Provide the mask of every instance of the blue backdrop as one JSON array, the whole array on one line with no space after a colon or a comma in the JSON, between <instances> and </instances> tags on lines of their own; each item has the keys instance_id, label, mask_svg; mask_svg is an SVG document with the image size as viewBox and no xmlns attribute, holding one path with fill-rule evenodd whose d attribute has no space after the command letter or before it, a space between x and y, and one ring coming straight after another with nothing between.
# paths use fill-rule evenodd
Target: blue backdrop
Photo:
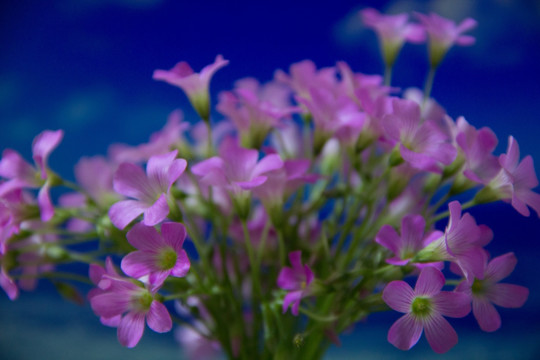
<instances>
[{"instance_id":1,"label":"blue backdrop","mask_svg":"<svg viewBox=\"0 0 540 360\"><path fill-rule=\"evenodd\" d=\"M182 108L188 120L196 118L181 90L150 79L154 68L168 69L181 60L187 60L196 71L208 64L219 54L230 60L230 65L217 73L210 86L214 100L219 91L230 89L235 80L249 75L268 82L277 68L287 70L291 63L311 58L319 67L334 65L339 60L347 61L353 70L370 74L382 72L375 35L362 27L356 12L367 6L394 12L415 10L426 13L432 11L459 21L467 17L478 19L479 27L471 32L478 40L474 47L453 48L443 62L436 77L432 94L454 118L463 114L473 126L490 126L500 138L497 154L505 151L509 134L517 138L523 156L530 154L540 162L540 107L540 4L533 1L478 0L428 1L290 1L76 0L38 1L3 1L0 10L0 148L15 148L29 159L32 138L43 129L65 129L64 140L50 159L50 166L71 179L72 167L82 155L105 154L108 145L114 142L136 144L147 140L150 133L160 129L173 108ZM14 304L0 293L0 359L95 359L101 353L120 358L170 358L179 354L169 334L157 336L147 333L136 350L128 351L117 345L114 330L102 327L89 309L67 304L50 292L25 294ZM441 358L522 359L540 357L540 348L535 343L540 334L540 285L537 259L540 255L540 221L536 215L524 219L507 204L482 206L472 211L479 223L488 224L496 235L488 249L496 256L514 250L518 259L516 271L507 281L528 286L531 292L528 302L519 310L501 309L503 328L492 334L481 333L471 316L455 322L461 343ZM386 342L386 330L399 315L391 313L372 317L343 338L344 346L331 352L330 359L348 358L353 351L356 358L435 358L424 339L410 352L402 353ZM396 64L393 84L400 87L423 86L427 65L425 45L406 45Z\"/></svg>"}]
</instances>

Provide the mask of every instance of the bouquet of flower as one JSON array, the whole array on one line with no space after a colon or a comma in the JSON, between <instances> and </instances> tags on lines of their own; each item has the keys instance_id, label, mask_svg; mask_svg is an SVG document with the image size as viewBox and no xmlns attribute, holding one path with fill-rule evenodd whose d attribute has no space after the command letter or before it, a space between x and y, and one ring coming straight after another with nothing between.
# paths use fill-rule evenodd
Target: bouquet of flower
<instances>
[{"instance_id":1,"label":"bouquet of flower","mask_svg":"<svg viewBox=\"0 0 540 360\"><path fill-rule=\"evenodd\" d=\"M517 141L510 136L506 153L493 155L498 139L488 127L477 129L462 117L454 121L429 94L437 68L452 45L472 45L475 38L463 34L477 24L470 18L458 24L434 14L414 14L419 23L410 23L407 14L384 15L367 8L359 14L365 25L378 34L386 70L384 76L356 73L343 61L334 67L319 69L309 60L291 65L289 72L277 71L274 80L264 85L251 77L237 81L233 90L220 93L216 109L225 119L217 123L210 118L209 80L229 62L221 56L196 74L185 61L168 70L156 70L153 77L183 89L201 119L197 124L183 122L180 110L172 112L164 128L151 136L149 142L136 146L112 144L107 157L83 157L75 167L76 184L61 177L47 166L50 153L60 144L64 131L44 131L33 140L33 165L12 149L4 150L0 163L0 285L12 301L20 290L33 290L38 279L49 279L66 298L84 302L74 281L93 285L86 298L104 325L118 328L118 340L125 347L137 346L146 325L159 334L178 326L177 338L191 358L201 359L221 352L231 359L320 359L331 343L340 344L339 334L375 312L392 310L404 314L389 328L388 342L405 351L416 345L423 332L434 351L443 354L459 342L457 334L445 317L460 318L472 312L482 330L492 332L502 325L495 305L510 308L521 307L529 296L526 287L499 282L512 272L517 262L513 252L493 257L483 247L493 239L493 232L464 211L472 206L502 200L510 203L521 214L529 217L531 207L540 215L540 195L532 191L538 184L530 155L521 160ZM391 88L392 68L403 44L428 40L430 67L424 90ZM69 263L89 263L88 277L71 270ZM59 187L69 189L53 201L49 190Z\"/></svg>"}]
</instances>

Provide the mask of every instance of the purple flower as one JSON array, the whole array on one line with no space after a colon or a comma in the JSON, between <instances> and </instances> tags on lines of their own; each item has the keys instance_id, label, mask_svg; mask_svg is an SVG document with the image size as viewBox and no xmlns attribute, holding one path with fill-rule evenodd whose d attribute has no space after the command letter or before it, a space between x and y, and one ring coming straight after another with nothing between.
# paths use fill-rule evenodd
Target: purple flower
<instances>
[{"instance_id":1,"label":"purple flower","mask_svg":"<svg viewBox=\"0 0 540 360\"><path fill-rule=\"evenodd\" d=\"M534 168L533 160L531 156L527 156L521 161L519 161L520 154L518 142L510 135L507 152L508 153L500 155L499 162L502 168L498 174L494 177L488 185L488 188L495 192L496 196L500 199L510 202L517 211L524 216L529 216L530 212L527 206L530 206L540 217L540 195L531 190L539 185Z\"/></svg>"},{"instance_id":2,"label":"purple flower","mask_svg":"<svg viewBox=\"0 0 540 360\"><path fill-rule=\"evenodd\" d=\"M161 286L165 280L170 275L176 277L182 277L186 275L190 267L190 262L185 251L182 247L186 236L186 231L183 224L170 222L161 224L161 234L153 227L138 223L127 233L128 242L138 250L128 254L122 259L121 266L124 273L137 279L147 275L149 283L153 286Z\"/></svg>"},{"instance_id":3,"label":"purple flower","mask_svg":"<svg viewBox=\"0 0 540 360\"><path fill-rule=\"evenodd\" d=\"M453 21L442 17L434 13L430 13L430 15L426 15L419 13L413 13L419 19L428 35L429 39L430 62L432 67L436 67L445 55L449 48L456 44L462 46L469 46L474 44L475 38L471 36L461 34L476 27L477 23L473 18L467 18L458 25Z\"/></svg>"},{"instance_id":4,"label":"purple flower","mask_svg":"<svg viewBox=\"0 0 540 360\"><path fill-rule=\"evenodd\" d=\"M98 286L104 291L91 297L90 302L93 311L99 316L106 319L111 319L121 315L121 319L118 325L117 335L120 343L124 346L130 348L136 346L143 334L145 321L154 332L162 333L170 331L172 327L172 321L167 309L164 305L155 299L155 293L148 290L135 284L129 280L119 277L104 274Z\"/></svg>"},{"instance_id":5,"label":"purple flower","mask_svg":"<svg viewBox=\"0 0 540 360\"><path fill-rule=\"evenodd\" d=\"M139 166L129 163L125 163L121 164L115 174L113 182L115 190L121 194L137 200L123 200L112 205L109 211L109 216L113 224L120 229L124 229L130 222L140 215L144 214L143 222L145 225L152 226L157 224L165 219L169 213L169 207L167 200L171 186L182 174L186 168L187 164L186 160L182 159L176 159L177 149L167 154L151 157L148 162L146 169L146 175Z\"/></svg>"},{"instance_id":6,"label":"purple flower","mask_svg":"<svg viewBox=\"0 0 540 360\"><path fill-rule=\"evenodd\" d=\"M468 279L472 279L472 277L481 277L483 272L482 263L484 256L484 251L482 247L489 243L493 237L492 231L486 225L477 225L475 219L468 213L461 215L461 204L457 201L453 201L448 205L450 214L449 221L443 236L436 240L420 251L418 257L421 258L426 254L433 260L445 260L453 262L457 264Z\"/></svg>"},{"instance_id":7,"label":"purple flower","mask_svg":"<svg viewBox=\"0 0 540 360\"><path fill-rule=\"evenodd\" d=\"M19 294L19 290L16 284L13 280L9 275L2 264L1 265L2 255L0 255L0 286L5 292L11 301L17 299Z\"/></svg>"},{"instance_id":8,"label":"purple flower","mask_svg":"<svg viewBox=\"0 0 540 360\"><path fill-rule=\"evenodd\" d=\"M179 62L170 70L155 70L153 74L153 79L164 81L172 85L179 87L185 92L194 108L205 121L209 120L210 107L209 102L209 84L211 79L215 72L229 63L229 61L224 59L221 55L217 55L214 63L203 68L200 73L195 73L187 62Z\"/></svg>"},{"instance_id":9,"label":"purple flower","mask_svg":"<svg viewBox=\"0 0 540 360\"><path fill-rule=\"evenodd\" d=\"M54 208L50 199L49 190L51 186L47 163L50 153L57 147L63 136L63 130L54 131L46 130L34 138L32 150L35 167L29 164L15 151L8 149L4 150L0 164L0 176L9 180L0 184L0 196L1 196L15 189L30 188L40 188L38 196L38 202L41 214L41 219L45 222L51 219L54 214Z\"/></svg>"},{"instance_id":10,"label":"purple flower","mask_svg":"<svg viewBox=\"0 0 540 360\"><path fill-rule=\"evenodd\" d=\"M336 69L333 67L324 68L317 70L316 65L310 60L305 60L298 63L292 64L289 68L290 76L280 70L276 71L275 75L275 79L279 82L286 84L292 88L297 96L306 99L311 99L310 89L315 88L337 89Z\"/></svg>"},{"instance_id":11,"label":"purple flower","mask_svg":"<svg viewBox=\"0 0 540 360\"><path fill-rule=\"evenodd\" d=\"M277 285L281 288L289 291L285 296L283 302L283 314L287 311L288 307L292 305L291 311L293 315L297 316L299 312L299 306L301 299L307 295L307 289L313 280L314 279L314 275L308 265L302 265L301 255L301 251L295 251L290 253L289 254L289 259L292 267L285 267L281 270L277 280Z\"/></svg>"},{"instance_id":12,"label":"purple flower","mask_svg":"<svg viewBox=\"0 0 540 360\"><path fill-rule=\"evenodd\" d=\"M500 168L497 158L492 154L498 142L497 138L491 129L485 127L478 130L471 126L463 117L457 118L457 129L458 133L456 137L456 142L462 150L465 156L465 168L463 175L472 181L482 184L486 184L496 175Z\"/></svg>"},{"instance_id":13,"label":"purple flower","mask_svg":"<svg viewBox=\"0 0 540 360\"><path fill-rule=\"evenodd\" d=\"M117 163L127 162L136 163L146 162L150 157L163 154L170 151L174 148L180 148L180 146L186 143L186 139L181 134L189 128L189 123L182 121L182 114L181 110L174 110L168 117L167 123L161 130L151 135L148 143L144 143L137 146L130 146L123 144L112 144L109 148L109 156Z\"/></svg>"},{"instance_id":14,"label":"purple flower","mask_svg":"<svg viewBox=\"0 0 540 360\"><path fill-rule=\"evenodd\" d=\"M380 42L384 60L387 66L392 66L404 42L408 41L412 43L420 43L425 41L425 33L422 27L416 24L408 23L408 14L405 13L393 15L385 15L372 8L368 8L360 11L360 15L365 26L372 29L376 32Z\"/></svg>"},{"instance_id":15,"label":"purple flower","mask_svg":"<svg viewBox=\"0 0 540 360\"><path fill-rule=\"evenodd\" d=\"M459 318L467 315L471 309L469 296L464 293L456 292L440 291L446 282L442 272L433 267L425 267L420 273L414 290L404 281L392 281L385 287L382 297L386 304L394 310L405 314L393 324L388 333L388 341L401 350L409 350L417 343L423 331L425 331L426 337L433 350L438 353L444 353L458 343L458 337L455 331L443 316Z\"/></svg>"},{"instance_id":16,"label":"purple flower","mask_svg":"<svg viewBox=\"0 0 540 360\"><path fill-rule=\"evenodd\" d=\"M96 264L90 264L89 269L89 276L91 280L97 287L90 290L88 293L87 297L89 301L95 296L106 293L112 284L110 278L123 279L116 271L110 257L107 257L105 263L105 268ZM111 327L118 327L121 320L121 315L117 314L109 318L101 316L100 320L103 325Z\"/></svg>"},{"instance_id":17,"label":"purple flower","mask_svg":"<svg viewBox=\"0 0 540 360\"><path fill-rule=\"evenodd\" d=\"M491 332L500 328L501 324L501 319L499 314L493 304L507 308L517 308L522 306L527 299L529 293L528 289L522 286L498 282L507 277L514 270L517 260L513 253L507 253L507 254L494 258L488 263L486 256L483 265L484 270L482 278L477 278L472 281L464 281L457 286L456 291L461 291L472 297L472 311L482 330L487 332Z\"/></svg>"},{"instance_id":18,"label":"purple flower","mask_svg":"<svg viewBox=\"0 0 540 360\"><path fill-rule=\"evenodd\" d=\"M440 163L447 165L451 164L457 154L456 149L449 143L449 139L445 135L433 122L429 121L422 122L419 105L413 101L396 98L392 100L393 112L383 117L383 125L386 131L386 137L392 145L398 145L399 152L402 158L414 168L437 173L441 173Z\"/></svg>"},{"instance_id":19,"label":"purple flower","mask_svg":"<svg viewBox=\"0 0 540 360\"><path fill-rule=\"evenodd\" d=\"M400 266L408 264L420 250L443 235L440 231L434 231L424 235L425 223L424 218L420 215L407 215L402 218L401 236L396 232L394 228L389 225L383 225L376 236L375 241L393 252L395 256L386 260L387 263Z\"/></svg>"},{"instance_id":20,"label":"purple flower","mask_svg":"<svg viewBox=\"0 0 540 360\"><path fill-rule=\"evenodd\" d=\"M199 176L203 184L212 186L223 187L234 195L240 195L246 190L250 190L263 184L267 179L266 173L277 169L283 167L283 162L280 157L276 154L267 155L259 160L259 155L257 150L250 150L240 147L235 139L228 138L224 140L219 149L219 155L203 161L193 166L191 170L194 174Z\"/></svg>"}]
</instances>

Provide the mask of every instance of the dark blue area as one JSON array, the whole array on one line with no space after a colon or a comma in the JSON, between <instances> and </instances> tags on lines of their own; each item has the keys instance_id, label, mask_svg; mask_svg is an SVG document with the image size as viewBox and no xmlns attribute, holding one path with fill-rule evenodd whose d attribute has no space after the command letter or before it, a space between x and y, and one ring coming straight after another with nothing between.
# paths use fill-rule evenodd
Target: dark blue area
<instances>
[{"instance_id":1,"label":"dark blue area","mask_svg":"<svg viewBox=\"0 0 540 360\"><path fill-rule=\"evenodd\" d=\"M249 75L268 82L277 68L287 70L291 63L311 58L319 67L332 66L339 60L347 61L353 70L370 74L382 72L375 34L343 19L354 19L350 11L368 6L418 9L423 13L443 2L425 1L267 1L80 0L35 1L19 0L0 4L0 149L15 148L29 159L32 139L42 130L64 128L65 138L50 160L51 167L68 178L73 178L72 167L82 155L106 154L108 145L114 142L137 144L148 140L149 135L163 126L170 111L181 107L187 120L197 119L181 91L151 78L154 69L168 69L181 60L187 60L196 71L208 64L219 54L230 60L230 65L217 73L211 86L213 100L220 91L231 89L235 80ZM473 126L490 126L499 138L498 154L506 150L508 135L516 136L523 156L530 154L540 162L540 101L540 8L537 2L523 0L514 2L476 1L459 1L440 15L456 16L455 11L465 3L469 11L460 12L455 19L459 21L468 16L479 19L479 27L470 33L477 37L477 44L472 48L456 47L451 50L437 73L432 94L454 118L463 114ZM489 225L496 235L488 248L494 257L513 250L519 260L516 270L507 281L530 287L530 298L522 309L503 311L503 334L480 334L480 344L494 345L494 340L512 336L512 331L525 334L540 334L540 284L537 265L540 252L540 222L535 213L529 218L522 217L507 204L483 205L471 210L478 223ZM396 64L393 84L400 87L422 86L427 69L425 45L406 45ZM374 316L375 320L384 324L380 347L392 347L384 341L385 331L398 316L392 313ZM470 316L459 322L462 329L480 332ZM346 349L360 349L367 346L365 341L345 341ZM48 323L55 320L45 316L38 323L45 331ZM2 309L13 306L0 293ZM519 342L520 346L533 348L534 344ZM62 301L58 299L52 306L63 307ZM396 351L389 358L402 354Z\"/></svg>"}]
</instances>

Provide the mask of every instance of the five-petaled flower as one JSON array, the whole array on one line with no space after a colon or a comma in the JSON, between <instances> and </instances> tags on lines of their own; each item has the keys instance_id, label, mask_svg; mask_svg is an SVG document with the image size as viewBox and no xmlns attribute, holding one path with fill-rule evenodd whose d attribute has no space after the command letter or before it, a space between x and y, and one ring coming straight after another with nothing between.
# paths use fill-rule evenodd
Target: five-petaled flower
<instances>
[{"instance_id":1,"label":"five-petaled flower","mask_svg":"<svg viewBox=\"0 0 540 360\"><path fill-rule=\"evenodd\" d=\"M388 333L388 341L401 350L408 350L417 343L423 331L425 331L426 337L433 350L438 353L444 353L457 344L458 340L456 332L443 316L459 318L467 315L471 311L470 297L463 292L456 292L440 291L445 283L445 278L439 270L433 267L425 267L420 273L414 291L405 281L391 281L385 288L382 296L387 305L394 310L405 314L393 324Z\"/></svg>"}]
</instances>

